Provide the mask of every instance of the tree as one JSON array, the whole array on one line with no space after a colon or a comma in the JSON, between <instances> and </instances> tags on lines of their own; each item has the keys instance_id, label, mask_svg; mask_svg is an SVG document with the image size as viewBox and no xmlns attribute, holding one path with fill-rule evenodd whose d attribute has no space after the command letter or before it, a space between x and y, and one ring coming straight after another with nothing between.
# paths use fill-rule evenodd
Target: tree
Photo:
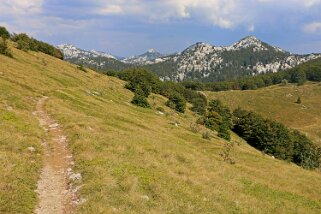
<instances>
[{"instance_id":1,"label":"tree","mask_svg":"<svg viewBox=\"0 0 321 214\"><path fill-rule=\"evenodd\" d=\"M21 50L26 51L30 50L30 39L28 35L24 33L20 33L22 34L15 34L13 37L13 41L17 42L17 48Z\"/></svg>"},{"instance_id":2,"label":"tree","mask_svg":"<svg viewBox=\"0 0 321 214\"><path fill-rule=\"evenodd\" d=\"M4 55L12 58L13 56L9 48L8 49L7 39L4 37L0 37L0 54L3 54Z\"/></svg>"},{"instance_id":3,"label":"tree","mask_svg":"<svg viewBox=\"0 0 321 214\"><path fill-rule=\"evenodd\" d=\"M231 140L230 129L229 125L226 123L224 123L220 125L218 132L218 137L222 138L229 141Z\"/></svg>"},{"instance_id":4,"label":"tree","mask_svg":"<svg viewBox=\"0 0 321 214\"><path fill-rule=\"evenodd\" d=\"M132 104L145 108L150 108L150 104L148 102L147 98L144 96L138 93L135 93L135 94L131 102Z\"/></svg>"},{"instance_id":5,"label":"tree","mask_svg":"<svg viewBox=\"0 0 321 214\"><path fill-rule=\"evenodd\" d=\"M262 118L262 117L252 112L247 111L240 109L238 109L233 112L235 118L233 131L248 142L252 146L263 152L274 156L279 159L291 161L305 168L316 168L320 166L320 159L321 153L320 149L315 146L313 142L297 131L292 131L280 123Z\"/></svg>"},{"instance_id":6,"label":"tree","mask_svg":"<svg viewBox=\"0 0 321 214\"><path fill-rule=\"evenodd\" d=\"M214 111L209 111L206 115L204 119L204 123L205 127L214 131L218 131L220 126L221 125L223 120L222 119L221 115L218 113Z\"/></svg>"},{"instance_id":7,"label":"tree","mask_svg":"<svg viewBox=\"0 0 321 214\"><path fill-rule=\"evenodd\" d=\"M167 106L181 113L184 113L185 111L186 106L186 102L184 98L179 94L177 93L172 93L174 94L170 95L169 99L166 103Z\"/></svg>"},{"instance_id":8,"label":"tree","mask_svg":"<svg viewBox=\"0 0 321 214\"><path fill-rule=\"evenodd\" d=\"M291 82L296 83L299 85L303 85L306 81L307 80L306 75L306 73L301 69L294 69L291 73Z\"/></svg>"},{"instance_id":9,"label":"tree","mask_svg":"<svg viewBox=\"0 0 321 214\"><path fill-rule=\"evenodd\" d=\"M4 38L5 39L9 39L10 38L10 34L5 27L1 26L0 27L0 37Z\"/></svg>"},{"instance_id":10,"label":"tree","mask_svg":"<svg viewBox=\"0 0 321 214\"><path fill-rule=\"evenodd\" d=\"M320 166L320 162L321 150L316 147L306 136L297 131L293 131L292 134L292 139L294 142L294 147L293 162L305 168L310 169L316 168Z\"/></svg>"},{"instance_id":11,"label":"tree","mask_svg":"<svg viewBox=\"0 0 321 214\"><path fill-rule=\"evenodd\" d=\"M200 98L194 98L191 103L193 103L191 104L193 105L191 109L194 113L195 112L200 115L204 115L206 112L206 107L207 105L206 100L203 99L199 97Z\"/></svg>"}]
</instances>

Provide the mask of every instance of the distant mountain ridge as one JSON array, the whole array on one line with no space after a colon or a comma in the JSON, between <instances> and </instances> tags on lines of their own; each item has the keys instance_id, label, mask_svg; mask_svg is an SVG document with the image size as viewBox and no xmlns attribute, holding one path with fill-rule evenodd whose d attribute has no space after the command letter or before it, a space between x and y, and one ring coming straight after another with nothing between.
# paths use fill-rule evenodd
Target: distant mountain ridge
<instances>
[{"instance_id":1,"label":"distant mountain ridge","mask_svg":"<svg viewBox=\"0 0 321 214\"><path fill-rule=\"evenodd\" d=\"M164 56L166 56L153 49L149 49L147 52L141 55L129 57L122 60L122 62L130 64L144 65L151 64L155 63L155 60L160 58Z\"/></svg>"},{"instance_id":2,"label":"distant mountain ridge","mask_svg":"<svg viewBox=\"0 0 321 214\"><path fill-rule=\"evenodd\" d=\"M313 54L305 55L293 54L282 49L268 44L258 39L254 36L248 36L229 46L214 46L210 44L199 42L187 48L183 51L179 53L170 55L164 55L152 49L141 55L126 58L121 61L111 55L93 51L89 53L79 54L73 54L71 59L68 54L71 52L76 53L80 50L72 52L74 48L66 50L66 46L57 46L64 54L67 53L66 61L78 61L90 66L99 70L106 70L108 69L119 70L134 66L143 66L153 71L163 80L181 81L186 80L215 81L222 81L232 79L243 76L247 76L270 72L276 72L294 67L302 63L321 57L321 54Z\"/></svg>"},{"instance_id":3,"label":"distant mountain ridge","mask_svg":"<svg viewBox=\"0 0 321 214\"><path fill-rule=\"evenodd\" d=\"M124 59L121 57L117 57L111 54L99 51L93 50L90 51L81 49L76 47L76 46L69 44L61 44L63 45L58 45L57 47L64 55L64 59L72 63L84 65L96 70L122 70L127 68L130 67L120 61L120 60Z\"/></svg>"}]
</instances>

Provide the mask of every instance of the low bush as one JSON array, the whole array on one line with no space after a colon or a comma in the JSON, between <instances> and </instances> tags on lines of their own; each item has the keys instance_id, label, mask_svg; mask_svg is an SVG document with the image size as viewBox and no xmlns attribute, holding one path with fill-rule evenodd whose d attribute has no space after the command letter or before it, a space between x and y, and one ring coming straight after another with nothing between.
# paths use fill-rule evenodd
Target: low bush
<instances>
[{"instance_id":1,"label":"low bush","mask_svg":"<svg viewBox=\"0 0 321 214\"><path fill-rule=\"evenodd\" d=\"M0 37L5 39L9 39L10 38L10 34L6 28L2 26L0 26Z\"/></svg>"},{"instance_id":2,"label":"low bush","mask_svg":"<svg viewBox=\"0 0 321 214\"><path fill-rule=\"evenodd\" d=\"M135 94L131 102L132 104L145 108L150 108L150 104L148 102L147 98L144 96L138 93L135 93Z\"/></svg>"},{"instance_id":3,"label":"low bush","mask_svg":"<svg viewBox=\"0 0 321 214\"><path fill-rule=\"evenodd\" d=\"M7 43L7 39L4 37L0 37L0 54L7 56L12 58L13 56L9 48Z\"/></svg>"},{"instance_id":4,"label":"low bush","mask_svg":"<svg viewBox=\"0 0 321 214\"><path fill-rule=\"evenodd\" d=\"M203 132L202 134L202 138L208 140L212 139L211 138L211 137L210 133L206 131L207 132Z\"/></svg>"},{"instance_id":5,"label":"low bush","mask_svg":"<svg viewBox=\"0 0 321 214\"><path fill-rule=\"evenodd\" d=\"M250 145L267 154L272 155L279 159L291 161L302 167L309 169L318 168L320 165L320 159L321 155L320 148L313 144L308 138L296 131L291 130L285 127L283 124L273 121L264 118L255 113L238 108L234 112L234 126L233 131L247 141Z\"/></svg>"},{"instance_id":6,"label":"low bush","mask_svg":"<svg viewBox=\"0 0 321 214\"><path fill-rule=\"evenodd\" d=\"M13 41L17 42L17 48L22 50L25 51L30 51L28 50L34 51L41 52L55 57L61 59L63 59L63 55L61 51L53 46L47 43L40 41L37 40L33 38L30 38L27 34L23 33L19 34L14 34L12 38Z\"/></svg>"},{"instance_id":7,"label":"low bush","mask_svg":"<svg viewBox=\"0 0 321 214\"><path fill-rule=\"evenodd\" d=\"M175 93L171 95L170 95L169 99L166 103L167 106L181 113L184 113L185 111L186 106L186 102L184 98L180 95L176 93Z\"/></svg>"}]
</instances>

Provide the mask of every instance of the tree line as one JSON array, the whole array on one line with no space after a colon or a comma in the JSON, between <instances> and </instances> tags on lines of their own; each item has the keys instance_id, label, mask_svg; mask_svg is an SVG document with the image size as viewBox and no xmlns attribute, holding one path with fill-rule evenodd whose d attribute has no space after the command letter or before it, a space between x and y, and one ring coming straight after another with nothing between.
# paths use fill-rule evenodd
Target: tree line
<instances>
[{"instance_id":1,"label":"tree line","mask_svg":"<svg viewBox=\"0 0 321 214\"><path fill-rule=\"evenodd\" d=\"M8 47L7 40L12 40L10 41L16 42L18 50L19 49L25 51L32 51L41 52L55 57L61 59L63 59L63 55L61 51L55 47L47 43L40 41L28 36L28 35L24 33L16 34L15 33L11 35L5 27L0 27L0 54L7 55L5 56L13 57L11 52Z\"/></svg>"},{"instance_id":2,"label":"tree line","mask_svg":"<svg viewBox=\"0 0 321 214\"><path fill-rule=\"evenodd\" d=\"M202 93L188 89L181 85L173 82L164 82L160 81L157 75L153 73L142 68L133 68L123 71L119 72L111 71L105 73L110 76L115 76L125 81L127 81L126 88L132 91L135 95L132 101L132 103L142 107L146 107L149 108L150 106L147 99L150 94L151 93L159 94L169 99L166 105L180 113L184 113L186 109L186 101L192 104L191 110L198 114L202 114L206 111L207 99Z\"/></svg>"},{"instance_id":3,"label":"tree line","mask_svg":"<svg viewBox=\"0 0 321 214\"><path fill-rule=\"evenodd\" d=\"M202 125L211 130L216 131L218 136L228 141L231 139L231 132L233 131L248 142L252 146L261 151L282 160L290 161L304 168L311 169L320 167L321 150L310 140L304 135L298 131L289 129L284 125L275 121L266 119L261 116L250 111L243 110L239 108L233 112L219 100L212 100L208 102L205 96L201 93L186 87L179 83L169 82L163 82L159 80L157 76L153 73L141 68L134 68L120 72L110 71L105 74L117 77L127 82L125 87L130 90L135 94L132 100L133 104L146 108L150 108L147 98L152 93L159 94L168 98L166 105L180 113L184 113L186 108L187 101L192 104L191 110L199 115L199 117L196 123Z\"/></svg>"},{"instance_id":4,"label":"tree line","mask_svg":"<svg viewBox=\"0 0 321 214\"><path fill-rule=\"evenodd\" d=\"M311 169L320 167L321 148L319 148L303 134L296 130L288 129L285 125L268 119L265 119L261 116L255 113L238 108L233 113L233 131L245 140L252 146L261 151L267 154L272 155L279 159L283 160L290 161L304 168Z\"/></svg>"}]
</instances>

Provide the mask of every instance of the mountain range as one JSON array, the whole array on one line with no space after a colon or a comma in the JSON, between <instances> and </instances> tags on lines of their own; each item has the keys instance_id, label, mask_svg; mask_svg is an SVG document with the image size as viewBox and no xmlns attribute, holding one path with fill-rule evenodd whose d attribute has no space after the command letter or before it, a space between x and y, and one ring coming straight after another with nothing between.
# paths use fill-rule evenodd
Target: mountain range
<instances>
[{"instance_id":1,"label":"mountain range","mask_svg":"<svg viewBox=\"0 0 321 214\"><path fill-rule=\"evenodd\" d=\"M77 48L71 45L59 45L58 47L63 53L67 61L79 64L83 64L89 67L100 71L113 70L119 71L134 66L142 66L153 71L163 80L181 81L188 80L215 81L221 81L233 79L243 76L247 76L271 72L275 72L291 68L308 61L321 57L321 54L311 54L305 55L293 54L280 48L265 43L253 36L248 36L229 46L215 46L207 43L199 42L187 48L183 51L175 54L167 55L162 54L153 49L148 50L147 52L141 55L124 58L117 57L110 54L96 51L88 51Z\"/></svg>"}]
</instances>

